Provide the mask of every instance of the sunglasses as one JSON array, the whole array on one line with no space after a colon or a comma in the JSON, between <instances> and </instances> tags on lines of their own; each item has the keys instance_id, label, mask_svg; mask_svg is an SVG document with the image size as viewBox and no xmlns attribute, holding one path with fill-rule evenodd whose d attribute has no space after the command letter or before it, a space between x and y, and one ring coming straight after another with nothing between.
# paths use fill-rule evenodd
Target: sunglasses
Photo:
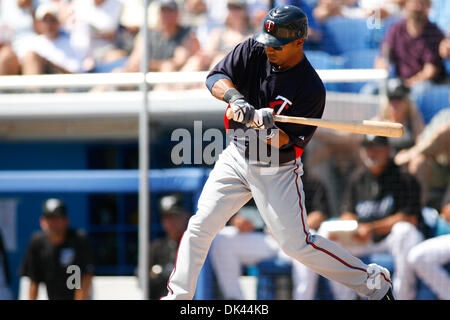
<instances>
[{"instance_id":1,"label":"sunglasses","mask_svg":"<svg viewBox=\"0 0 450 320\"><path fill-rule=\"evenodd\" d=\"M238 5L230 4L228 5L228 9L233 10L242 10L247 9L243 6Z\"/></svg>"},{"instance_id":2,"label":"sunglasses","mask_svg":"<svg viewBox=\"0 0 450 320\"><path fill-rule=\"evenodd\" d=\"M58 21L55 17L49 16L42 19L42 21L46 23L54 23Z\"/></svg>"}]
</instances>

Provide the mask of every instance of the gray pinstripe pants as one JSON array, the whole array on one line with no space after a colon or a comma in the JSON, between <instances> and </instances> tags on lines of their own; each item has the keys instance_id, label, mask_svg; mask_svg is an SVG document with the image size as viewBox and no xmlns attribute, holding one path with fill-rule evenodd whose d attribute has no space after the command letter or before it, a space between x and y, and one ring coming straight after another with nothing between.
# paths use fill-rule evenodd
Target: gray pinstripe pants
<instances>
[{"instance_id":1,"label":"gray pinstripe pants","mask_svg":"<svg viewBox=\"0 0 450 320\"><path fill-rule=\"evenodd\" d=\"M191 218L179 246L177 258L174 269L168 283L169 294L161 299L192 299L194 295L198 276L208 253L212 240L234 214L253 197L260 213L269 230L285 253L326 278L340 283L371 299L381 299L390 287L390 276L386 269L379 267L383 271L377 286L372 289L367 284L369 276L368 266L337 244L319 235L311 235L306 222L306 210L304 204L304 195L301 177L303 170L301 159L281 165L275 169L263 164L251 163L239 153L232 142L220 156L205 185L199 199L197 212Z\"/></svg>"}]
</instances>

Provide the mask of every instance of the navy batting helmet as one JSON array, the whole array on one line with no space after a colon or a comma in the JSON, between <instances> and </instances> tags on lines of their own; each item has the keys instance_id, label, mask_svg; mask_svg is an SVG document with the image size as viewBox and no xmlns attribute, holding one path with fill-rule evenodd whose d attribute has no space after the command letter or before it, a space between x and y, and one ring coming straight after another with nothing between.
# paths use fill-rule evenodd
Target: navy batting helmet
<instances>
[{"instance_id":1,"label":"navy batting helmet","mask_svg":"<svg viewBox=\"0 0 450 320\"><path fill-rule=\"evenodd\" d=\"M267 46L276 47L283 46L295 40L303 38L307 38L308 30L308 19L305 13L298 7L290 5L285 5L276 7L269 11L264 20L263 29L254 35L255 40Z\"/></svg>"}]
</instances>

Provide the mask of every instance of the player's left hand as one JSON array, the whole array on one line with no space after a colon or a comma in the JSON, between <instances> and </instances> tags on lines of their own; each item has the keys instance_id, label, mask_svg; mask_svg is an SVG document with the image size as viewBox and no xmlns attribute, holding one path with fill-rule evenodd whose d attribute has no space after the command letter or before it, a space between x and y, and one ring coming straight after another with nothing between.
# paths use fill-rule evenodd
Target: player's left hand
<instances>
[{"instance_id":1,"label":"player's left hand","mask_svg":"<svg viewBox=\"0 0 450 320\"><path fill-rule=\"evenodd\" d=\"M261 109L255 110L255 112L253 118L253 124L255 128L259 130L264 129L270 129L274 127L274 122L273 113L272 115L273 110L270 108L263 108Z\"/></svg>"}]
</instances>

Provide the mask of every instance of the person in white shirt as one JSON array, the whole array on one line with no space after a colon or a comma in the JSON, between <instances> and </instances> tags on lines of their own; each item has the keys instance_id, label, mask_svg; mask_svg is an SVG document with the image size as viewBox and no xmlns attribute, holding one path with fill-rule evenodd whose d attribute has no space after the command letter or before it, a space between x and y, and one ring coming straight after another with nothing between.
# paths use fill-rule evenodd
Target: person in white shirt
<instances>
[{"instance_id":1,"label":"person in white shirt","mask_svg":"<svg viewBox=\"0 0 450 320\"><path fill-rule=\"evenodd\" d=\"M72 45L79 50L88 52L95 62L110 62L122 58L126 55L125 51L118 48L116 44L116 38L118 34L123 6L123 2L119 0L73 0L71 7L72 14L66 23L66 27L70 32Z\"/></svg>"},{"instance_id":2,"label":"person in white shirt","mask_svg":"<svg viewBox=\"0 0 450 320\"><path fill-rule=\"evenodd\" d=\"M4 0L0 2L0 75L14 75L20 73L20 60L27 51L28 40L32 37L36 35L33 25L33 0Z\"/></svg>"},{"instance_id":3,"label":"person in white shirt","mask_svg":"<svg viewBox=\"0 0 450 320\"><path fill-rule=\"evenodd\" d=\"M22 60L22 74L27 75L53 73L79 73L88 71L84 64L87 53L76 49L71 43L70 36L62 32L60 28L60 24L58 18L58 6L53 2L40 4L35 13L36 27L40 34L30 41L29 51L25 54Z\"/></svg>"}]
</instances>

